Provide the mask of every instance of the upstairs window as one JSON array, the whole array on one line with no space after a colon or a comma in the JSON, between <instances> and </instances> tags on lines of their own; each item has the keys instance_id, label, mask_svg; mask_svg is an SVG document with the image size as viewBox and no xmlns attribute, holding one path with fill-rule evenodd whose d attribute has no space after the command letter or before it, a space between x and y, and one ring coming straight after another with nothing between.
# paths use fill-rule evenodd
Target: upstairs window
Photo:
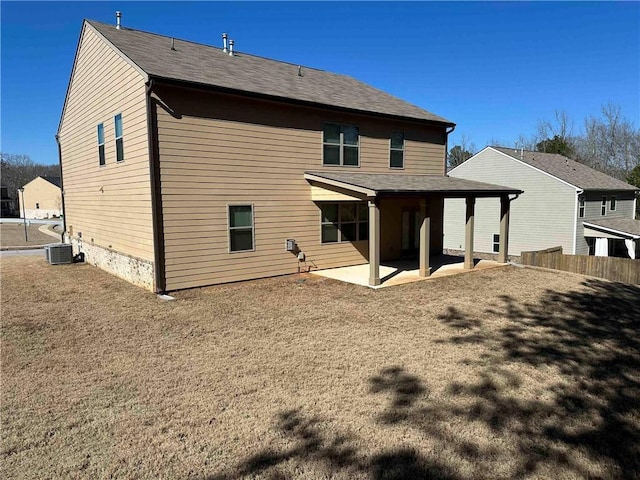
<instances>
[{"instance_id":1,"label":"upstairs window","mask_svg":"<svg viewBox=\"0 0 640 480\"><path fill-rule=\"evenodd\" d=\"M323 165L355 166L359 166L359 128L355 126L332 124L325 124L323 130Z\"/></svg>"},{"instance_id":2,"label":"upstairs window","mask_svg":"<svg viewBox=\"0 0 640 480\"><path fill-rule=\"evenodd\" d=\"M610 211L615 211L616 209L617 198L616 196L612 196L611 198L610 196Z\"/></svg>"},{"instance_id":3,"label":"upstairs window","mask_svg":"<svg viewBox=\"0 0 640 480\"><path fill-rule=\"evenodd\" d=\"M368 239L368 208L365 202L342 202L338 203L326 203L321 206L321 242L325 243L348 242L359 241Z\"/></svg>"},{"instance_id":4,"label":"upstairs window","mask_svg":"<svg viewBox=\"0 0 640 480\"><path fill-rule=\"evenodd\" d=\"M608 197L604 196L602 197L601 208L601 216L606 216L607 198Z\"/></svg>"},{"instance_id":5,"label":"upstairs window","mask_svg":"<svg viewBox=\"0 0 640 480\"><path fill-rule=\"evenodd\" d=\"M579 203L578 212L579 218L584 218L585 214L585 198L584 196L580 196L579 199Z\"/></svg>"},{"instance_id":6,"label":"upstairs window","mask_svg":"<svg viewBox=\"0 0 640 480\"><path fill-rule=\"evenodd\" d=\"M102 123L97 125L97 131L98 149L99 159L99 165L104 166L106 162L105 157L105 153L104 130L104 126Z\"/></svg>"},{"instance_id":7,"label":"upstairs window","mask_svg":"<svg viewBox=\"0 0 640 480\"><path fill-rule=\"evenodd\" d=\"M228 208L229 230L229 247L231 252L250 251L254 250L254 235L253 212L253 205L230 205Z\"/></svg>"},{"instance_id":8,"label":"upstairs window","mask_svg":"<svg viewBox=\"0 0 640 480\"><path fill-rule=\"evenodd\" d=\"M404 133L400 132L392 132L390 140L390 168L404 169Z\"/></svg>"},{"instance_id":9,"label":"upstairs window","mask_svg":"<svg viewBox=\"0 0 640 480\"><path fill-rule=\"evenodd\" d=\"M116 159L118 163L124 161L123 137L122 114L119 114L114 117L115 129L116 153Z\"/></svg>"}]
</instances>

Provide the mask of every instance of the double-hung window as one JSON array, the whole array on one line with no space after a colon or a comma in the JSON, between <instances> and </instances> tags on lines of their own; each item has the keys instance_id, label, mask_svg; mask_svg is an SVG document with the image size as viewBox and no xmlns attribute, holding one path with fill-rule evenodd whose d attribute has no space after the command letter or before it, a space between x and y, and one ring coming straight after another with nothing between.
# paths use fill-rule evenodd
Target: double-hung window
<instances>
[{"instance_id":1,"label":"double-hung window","mask_svg":"<svg viewBox=\"0 0 640 480\"><path fill-rule=\"evenodd\" d=\"M248 251L254 250L254 234L253 209L253 205L229 205L228 209L229 231L229 248L231 252Z\"/></svg>"},{"instance_id":2,"label":"double-hung window","mask_svg":"<svg viewBox=\"0 0 640 480\"><path fill-rule=\"evenodd\" d=\"M124 161L123 137L122 114L119 114L114 117L115 129L116 154L116 162L120 162Z\"/></svg>"},{"instance_id":3,"label":"double-hung window","mask_svg":"<svg viewBox=\"0 0 640 480\"><path fill-rule=\"evenodd\" d=\"M585 198L584 196L580 196L579 199L578 212L579 218L584 218L585 214Z\"/></svg>"},{"instance_id":4,"label":"double-hung window","mask_svg":"<svg viewBox=\"0 0 640 480\"><path fill-rule=\"evenodd\" d=\"M359 128L355 126L334 124L325 124L323 130L323 165L359 166Z\"/></svg>"},{"instance_id":5,"label":"double-hung window","mask_svg":"<svg viewBox=\"0 0 640 480\"><path fill-rule=\"evenodd\" d=\"M321 206L321 243L350 242L364 240L368 240L368 209L366 203L362 202L342 202L338 203L326 203Z\"/></svg>"},{"instance_id":6,"label":"double-hung window","mask_svg":"<svg viewBox=\"0 0 640 480\"><path fill-rule=\"evenodd\" d=\"M605 196L602 197L601 208L601 216L606 216L607 202L607 197Z\"/></svg>"},{"instance_id":7,"label":"double-hung window","mask_svg":"<svg viewBox=\"0 0 640 480\"><path fill-rule=\"evenodd\" d=\"M392 132L390 140L390 168L396 168L400 169L404 168L404 133L400 132Z\"/></svg>"},{"instance_id":8,"label":"double-hung window","mask_svg":"<svg viewBox=\"0 0 640 480\"><path fill-rule=\"evenodd\" d=\"M104 124L100 123L97 127L98 152L99 158L99 165L104 166L106 162L105 153L104 129Z\"/></svg>"},{"instance_id":9,"label":"double-hung window","mask_svg":"<svg viewBox=\"0 0 640 480\"><path fill-rule=\"evenodd\" d=\"M615 196L611 196L610 199L610 211L615 211L616 209L617 197Z\"/></svg>"},{"instance_id":10,"label":"double-hung window","mask_svg":"<svg viewBox=\"0 0 640 480\"><path fill-rule=\"evenodd\" d=\"M498 234L493 234L493 236L492 251L495 253L499 253L500 241L500 235Z\"/></svg>"}]
</instances>

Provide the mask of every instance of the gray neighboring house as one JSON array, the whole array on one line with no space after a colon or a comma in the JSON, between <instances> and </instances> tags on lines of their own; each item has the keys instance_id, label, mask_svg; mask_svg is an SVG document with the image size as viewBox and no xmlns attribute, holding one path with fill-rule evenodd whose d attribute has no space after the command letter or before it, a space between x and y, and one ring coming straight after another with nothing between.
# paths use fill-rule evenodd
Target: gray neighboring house
<instances>
[{"instance_id":1,"label":"gray neighboring house","mask_svg":"<svg viewBox=\"0 0 640 480\"><path fill-rule=\"evenodd\" d=\"M640 189L560 155L488 146L465 162L450 171L449 176L508 186L525 191L511 206L509 236L510 254L519 256L522 251L531 251L562 246L564 253L640 258L640 220L634 220L637 199ZM477 199L474 243L476 252L494 253L499 242L499 209L495 199ZM464 201L457 199L446 199L444 211L444 249L458 250L464 245Z\"/></svg>"}]
</instances>

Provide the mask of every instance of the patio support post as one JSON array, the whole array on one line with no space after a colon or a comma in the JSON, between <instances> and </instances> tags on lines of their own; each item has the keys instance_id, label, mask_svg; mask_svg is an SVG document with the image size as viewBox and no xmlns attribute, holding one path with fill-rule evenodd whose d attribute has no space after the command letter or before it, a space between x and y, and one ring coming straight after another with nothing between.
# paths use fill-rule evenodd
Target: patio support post
<instances>
[{"instance_id":1,"label":"patio support post","mask_svg":"<svg viewBox=\"0 0 640 480\"><path fill-rule=\"evenodd\" d=\"M369 213L369 265L370 269L369 276L369 286L377 286L381 284L379 271L380 263L380 209L375 199L368 201Z\"/></svg>"},{"instance_id":2,"label":"patio support post","mask_svg":"<svg viewBox=\"0 0 640 480\"><path fill-rule=\"evenodd\" d=\"M499 246L498 263L507 263L508 259L508 245L509 227L510 201L508 196L504 195L500 197L501 213L500 229Z\"/></svg>"},{"instance_id":3,"label":"patio support post","mask_svg":"<svg viewBox=\"0 0 640 480\"><path fill-rule=\"evenodd\" d=\"M474 266L473 254L474 250L473 242L474 238L474 210L476 197L470 196L466 198L466 213L465 236L465 252L464 269L472 269Z\"/></svg>"},{"instance_id":4,"label":"patio support post","mask_svg":"<svg viewBox=\"0 0 640 480\"><path fill-rule=\"evenodd\" d=\"M427 199L420 199L420 217L421 221L420 230L419 261L419 277L428 277L430 274L430 269L429 265L430 261L429 257L430 249L430 218L427 214Z\"/></svg>"}]
</instances>

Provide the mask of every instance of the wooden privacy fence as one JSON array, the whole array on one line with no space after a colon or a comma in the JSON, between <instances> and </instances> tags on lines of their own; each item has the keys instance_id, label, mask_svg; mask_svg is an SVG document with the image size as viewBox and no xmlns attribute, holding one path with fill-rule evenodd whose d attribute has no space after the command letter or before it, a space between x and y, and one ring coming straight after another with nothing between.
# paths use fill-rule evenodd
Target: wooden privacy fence
<instances>
[{"instance_id":1,"label":"wooden privacy fence","mask_svg":"<svg viewBox=\"0 0 640 480\"><path fill-rule=\"evenodd\" d=\"M640 284L640 260L611 257L598 257L586 255L566 255L562 253L562 247L556 247L545 250L526 252L521 252L521 264L553 269L598 277L613 281L634 284Z\"/></svg>"}]
</instances>

